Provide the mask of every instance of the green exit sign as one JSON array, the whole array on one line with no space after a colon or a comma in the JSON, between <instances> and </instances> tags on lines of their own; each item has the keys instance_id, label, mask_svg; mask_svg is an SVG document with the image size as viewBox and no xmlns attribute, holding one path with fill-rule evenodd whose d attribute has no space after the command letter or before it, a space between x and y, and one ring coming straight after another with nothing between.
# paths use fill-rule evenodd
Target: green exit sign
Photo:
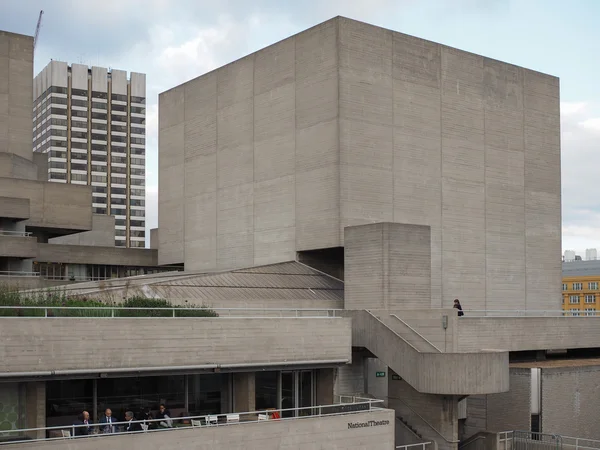
<instances>
[{"instance_id":1,"label":"green exit sign","mask_svg":"<svg viewBox=\"0 0 600 450\"><path fill-rule=\"evenodd\" d=\"M385 377L386 373L382 371L383 372L376 372L376 377Z\"/></svg>"}]
</instances>

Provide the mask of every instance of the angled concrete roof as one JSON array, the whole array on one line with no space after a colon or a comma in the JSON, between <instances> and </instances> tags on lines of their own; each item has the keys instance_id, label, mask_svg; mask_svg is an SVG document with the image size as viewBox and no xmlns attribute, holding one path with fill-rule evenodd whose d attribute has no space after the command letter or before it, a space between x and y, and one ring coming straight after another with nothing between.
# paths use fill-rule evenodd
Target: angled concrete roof
<instances>
[{"instance_id":1,"label":"angled concrete roof","mask_svg":"<svg viewBox=\"0 0 600 450\"><path fill-rule=\"evenodd\" d=\"M70 295L84 295L90 297L96 296L119 301L126 297L141 295L150 298L164 298L179 304L184 303L226 308L242 307L275 308L282 307L298 308L343 308L343 282L296 261L223 272L200 273L176 272L70 285L63 289Z\"/></svg>"}]
</instances>

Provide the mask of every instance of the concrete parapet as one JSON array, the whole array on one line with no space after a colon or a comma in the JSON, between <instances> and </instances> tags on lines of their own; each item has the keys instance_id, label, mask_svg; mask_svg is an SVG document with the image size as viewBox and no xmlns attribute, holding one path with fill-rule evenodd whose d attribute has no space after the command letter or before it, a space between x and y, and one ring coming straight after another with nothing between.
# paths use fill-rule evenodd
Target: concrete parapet
<instances>
[{"instance_id":1,"label":"concrete parapet","mask_svg":"<svg viewBox=\"0 0 600 450\"><path fill-rule=\"evenodd\" d=\"M185 318L60 318L2 317L0 321L0 341L6 344L0 347L0 359L5 362L0 370L1 377L22 377L24 372L44 374L74 371L82 374L107 371L172 370L176 367L192 367L205 368L280 365L290 365L306 363L341 364L351 362L351 323L347 318ZM90 350L95 355L89 359Z\"/></svg>"}]
</instances>

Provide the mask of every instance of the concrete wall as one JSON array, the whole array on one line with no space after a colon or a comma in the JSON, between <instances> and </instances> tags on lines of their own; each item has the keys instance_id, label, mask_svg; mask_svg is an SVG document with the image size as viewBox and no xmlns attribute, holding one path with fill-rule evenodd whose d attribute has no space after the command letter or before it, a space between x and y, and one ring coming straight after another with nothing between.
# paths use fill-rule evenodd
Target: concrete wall
<instances>
[{"instance_id":1,"label":"concrete wall","mask_svg":"<svg viewBox=\"0 0 600 450\"><path fill-rule=\"evenodd\" d=\"M336 21L329 21L159 95L159 192L160 264L185 263L187 269L226 269L293 260L296 250L332 247L340 245L339 215L338 104Z\"/></svg>"},{"instance_id":2,"label":"concrete wall","mask_svg":"<svg viewBox=\"0 0 600 450\"><path fill-rule=\"evenodd\" d=\"M48 262L74 264L94 264L117 265L144 266L146 267L155 266L157 261L157 254L156 250L136 248L122 248L111 246L104 246L78 245L70 244L66 245L60 244L38 244L38 255L35 261L42 262Z\"/></svg>"},{"instance_id":3,"label":"concrete wall","mask_svg":"<svg viewBox=\"0 0 600 450\"><path fill-rule=\"evenodd\" d=\"M13 236L7 235L0 235L0 256L4 257L27 258L35 258L38 254L38 245L36 237Z\"/></svg>"},{"instance_id":4,"label":"concrete wall","mask_svg":"<svg viewBox=\"0 0 600 450\"><path fill-rule=\"evenodd\" d=\"M15 178L34 180L38 180L38 166L30 160L11 153L0 153L0 177Z\"/></svg>"},{"instance_id":5,"label":"concrete wall","mask_svg":"<svg viewBox=\"0 0 600 450\"><path fill-rule=\"evenodd\" d=\"M392 411L382 409L376 411L305 419L246 423L237 425L183 429L166 432L158 432L120 436L108 436L68 441L68 450L90 450L105 446L115 450L142 450L150 448L157 450L207 450L217 448L225 448L231 450L262 450L318 448L324 450L358 449L389 450L394 446L394 420ZM20 444L14 444L13 448L42 449L65 449L65 440ZM348 423L363 423L371 421L384 422L380 425L355 428L349 428Z\"/></svg>"},{"instance_id":6,"label":"concrete wall","mask_svg":"<svg viewBox=\"0 0 600 450\"><path fill-rule=\"evenodd\" d=\"M158 249L159 244L159 240L158 233L159 232L158 228L155 228L150 230L150 248L153 249Z\"/></svg>"},{"instance_id":7,"label":"concrete wall","mask_svg":"<svg viewBox=\"0 0 600 450\"><path fill-rule=\"evenodd\" d=\"M600 374L600 366L583 367L542 368L542 432L597 440L600 439L600 430L598 426L598 417L600 413L600 395L598 391L598 381ZM585 442L579 445L587 445Z\"/></svg>"},{"instance_id":8,"label":"concrete wall","mask_svg":"<svg viewBox=\"0 0 600 450\"><path fill-rule=\"evenodd\" d=\"M388 405L390 409L394 409L397 416L401 417L427 441L437 442L437 448L444 449L457 448L458 432L457 398L452 396L433 395L420 393L413 388L404 380L393 380L390 376L388 380Z\"/></svg>"},{"instance_id":9,"label":"concrete wall","mask_svg":"<svg viewBox=\"0 0 600 450\"><path fill-rule=\"evenodd\" d=\"M0 31L0 153L11 153L31 161L32 157L32 102L33 80L33 37Z\"/></svg>"},{"instance_id":10,"label":"concrete wall","mask_svg":"<svg viewBox=\"0 0 600 450\"><path fill-rule=\"evenodd\" d=\"M415 389L422 393L453 395L472 395L486 393L506 392L509 388L508 353L491 351L475 353L421 353L409 344L377 318L366 311L354 311L346 313L353 318L352 329L352 342L354 346L366 348L386 364Z\"/></svg>"},{"instance_id":11,"label":"concrete wall","mask_svg":"<svg viewBox=\"0 0 600 450\"><path fill-rule=\"evenodd\" d=\"M480 318L468 317L468 310L465 315L458 320L458 351L462 352L477 351L483 349L499 349L513 351L551 349L588 348L598 347L600 342L600 320L596 317L517 317L507 318L485 317Z\"/></svg>"},{"instance_id":12,"label":"concrete wall","mask_svg":"<svg viewBox=\"0 0 600 450\"><path fill-rule=\"evenodd\" d=\"M2 218L11 219L19 219L21 220L30 218L30 201L26 198L7 197L1 196L0 199L0 209ZM5 221L4 226L8 227L8 221ZM14 222L10 227L15 227Z\"/></svg>"},{"instance_id":13,"label":"concrete wall","mask_svg":"<svg viewBox=\"0 0 600 450\"><path fill-rule=\"evenodd\" d=\"M296 250L310 250L343 245L343 227L376 222L392 222L431 226L431 307L449 307L458 296L467 308L543 309L560 306L560 158L558 78L343 18L335 18L160 95L159 147L160 151L159 215L161 264L185 262L189 269L229 268L289 260Z\"/></svg>"},{"instance_id":14,"label":"concrete wall","mask_svg":"<svg viewBox=\"0 0 600 450\"><path fill-rule=\"evenodd\" d=\"M487 396L487 427L486 431L493 432L498 432L510 430L531 430L531 369L513 369L510 370L510 391L505 393L493 394ZM469 408L467 408L467 415L470 415Z\"/></svg>"},{"instance_id":15,"label":"concrete wall","mask_svg":"<svg viewBox=\"0 0 600 450\"><path fill-rule=\"evenodd\" d=\"M26 223L26 227L48 228L48 232L60 233L60 230L74 230L86 231L92 229L91 186L73 186L64 184L43 182L19 179L0 178L0 190L3 196L30 200L30 218Z\"/></svg>"},{"instance_id":16,"label":"concrete wall","mask_svg":"<svg viewBox=\"0 0 600 450\"><path fill-rule=\"evenodd\" d=\"M334 394L339 395L356 395L365 393L366 382L365 381L365 360L360 353L352 352L352 363L337 368L334 387Z\"/></svg>"},{"instance_id":17,"label":"concrete wall","mask_svg":"<svg viewBox=\"0 0 600 450\"><path fill-rule=\"evenodd\" d=\"M84 232L56 238L49 240L49 243L54 244L75 245L92 246L107 247L114 246L115 238L115 220L114 216L102 215L93 214L92 219L92 230Z\"/></svg>"},{"instance_id":18,"label":"concrete wall","mask_svg":"<svg viewBox=\"0 0 600 450\"><path fill-rule=\"evenodd\" d=\"M386 311L386 313L396 315L421 335L431 342L435 346L443 352L458 352L457 329L459 324L456 309L430 309L428 310L396 310ZM447 316L447 326L445 329L443 325L444 316ZM371 311L378 316L383 311Z\"/></svg>"},{"instance_id":19,"label":"concrete wall","mask_svg":"<svg viewBox=\"0 0 600 450\"><path fill-rule=\"evenodd\" d=\"M430 227L390 223L379 223L359 226L350 226L345 229L345 246L344 250L345 278L344 297L346 309L413 309L430 307L431 275L431 256Z\"/></svg>"},{"instance_id":20,"label":"concrete wall","mask_svg":"<svg viewBox=\"0 0 600 450\"><path fill-rule=\"evenodd\" d=\"M44 372L73 369L99 371L115 368L156 367L221 364L254 364L275 363L290 364L301 361L351 360L351 325L349 319L243 318L224 318L166 318L161 319L135 318L89 318L0 318L0 339L7 344L0 347L0 357L5 363L0 370L4 373L17 372ZM90 345L94 346L93 359L89 357Z\"/></svg>"}]
</instances>

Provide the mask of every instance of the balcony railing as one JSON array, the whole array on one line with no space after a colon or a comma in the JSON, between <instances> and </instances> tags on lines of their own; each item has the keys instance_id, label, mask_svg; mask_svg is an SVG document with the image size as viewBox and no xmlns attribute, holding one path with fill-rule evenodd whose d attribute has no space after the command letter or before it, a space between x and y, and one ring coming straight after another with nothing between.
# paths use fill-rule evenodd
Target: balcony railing
<instances>
[{"instance_id":1,"label":"balcony railing","mask_svg":"<svg viewBox=\"0 0 600 450\"><path fill-rule=\"evenodd\" d=\"M0 317L39 318L45 318L49 319L65 317L76 318L184 318L194 318L201 317L203 312L212 311L216 312L220 318L237 318L241 317L262 318L342 318L341 309L279 308L231 308L183 307L150 308L113 306L89 307L30 306L0 306Z\"/></svg>"},{"instance_id":2,"label":"balcony railing","mask_svg":"<svg viewBox=\"0 0 600 450\"><path fill-rule=\"evenodd\" d=\"M430 446L433 443L429 442L425 442L421 443L411 444L397 446L394 448L404 450L428 450Z\"/></svg>"},{"instance_id":3,"label":"balcony railing","mask_svg":"<svg viewBox=\"0 0 600 450\"><path fill-rule=\"evenodd\" d=\"M596 317L600 316L600 311L586 311L585 308L577 311L573 310L470 310L464 309L464 316L460 319L472 317L492 317L503 318L526 317Z\"/></svg>"},{"instance_id":4,"label":"balcony railing","mask_svg":"<svg viewBox=\"0 0 600 450\"><path fill-rule=\"evenodd\" d=\"M0 230L0 236L8 236L27 237L31 237L32 233L31 232L21 231L16 231Z\"/></svg>"},{"instance_id":5,"label":"balcony railing","mask_svg":"<svg viewBox=\"0 0 600 450\"><path fill-rule=\"evenodd\" d=\"M251 423L262 423L302 419L326 416L347 415L383 409L374 405L381 405L384 400L370 399L363 399L355 402L297 408L281 409L271 409L258 411L169 418L167 423L165 419L135 420L136 428L142 428L138 431L126 431L130 422L116 422L109 424L89 424L8 430L0 430L0 445L18 444L24 441L30 442L115 436L145 433L175 431L183 429L241 425ZM38 437L41 433L45 437ZM82 432L86 435L79 436Z\"/></svg>"}]
</instances>

